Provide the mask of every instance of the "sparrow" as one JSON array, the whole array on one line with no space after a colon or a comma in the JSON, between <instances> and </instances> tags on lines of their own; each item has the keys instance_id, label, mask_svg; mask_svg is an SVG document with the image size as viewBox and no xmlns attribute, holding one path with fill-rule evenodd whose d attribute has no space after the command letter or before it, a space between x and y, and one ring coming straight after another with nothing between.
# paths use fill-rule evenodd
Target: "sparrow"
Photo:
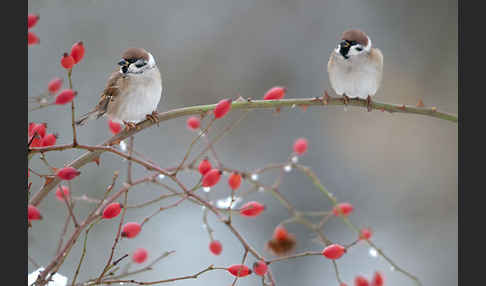
<instances>
[{"instance_id":1,"label":"sparrow","mask_svg":"<svg viewBox=\"0 0 486 286\"><path fill-rule=\"evenodd\" d=\"M135 128L135 124L145 119L148 119L154 122L158 122L158 119L156 110L162 94L162 82L160 73L152 54L141 48L129 48L123 52L121 59L118 63L120 69L114 71L109 78L105 88L101 94L101 98L93 110L83 115L75 124L82 125L90 119L98 118L106 116L113 121L119 123L124 123L127 129Z\"/></svg>"},{"instance_id":2,"label":"sparrow","mask_svg":"<svg viewBox=\"0 0 486 286\"><path fill-rule=\"evenodd\" d=\"M368 111L371 111L371 96L374 96L381 84L383 67L383 56L380 50L372 47L371 39L362 31L355 29L351 29L344 32L341 37L336 49L333 50L328 61L328 73L331 86L338 95L343 96L344 103L346 104L350 98L366 99Z\"/></svg>"}]
</instances>

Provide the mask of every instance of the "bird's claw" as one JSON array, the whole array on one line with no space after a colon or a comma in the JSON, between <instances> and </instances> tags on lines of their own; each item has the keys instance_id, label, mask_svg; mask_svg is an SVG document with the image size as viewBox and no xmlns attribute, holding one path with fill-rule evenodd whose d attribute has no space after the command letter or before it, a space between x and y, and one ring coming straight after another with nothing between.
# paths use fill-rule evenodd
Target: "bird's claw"
<instances>
[{"instance_id":1,"label":"bird's claw","mask_svg":"<svg viewBox=\"0 0 486 286\"><path fill-rule=\"evenodd\" d=\"M367 106L367 111L370 112L372 111L372 101L370 96L368 94L367 100L366 98Z\"/></svg>"},{"instance_id":2,"label":"bird's claw","mask_svg":"<svg viewBox=\"0 0 486 286\"><path fill-rule=\"evenodd\" d=\"M159 121L160 121L158 117L158 113L155 111L154 110L151 114L147 114L146 117L146 119L150 120L152 123L156 123L158 127L159 125Z\"/></svg>"},{"instance_id":3,"label":"bird's claw","mask_svg":"<svg viewBox=\"0 0 486 286\"><path fill-rule=\"evenodd\" d=\"M343 95L343 101L344 105L347 105L349 102L349 97L345 95Z\"/></svg>"},{"instance_id":4,"label":"bird's claw","mask_svg":"<svg viewBox=\"0 0 486 286\"><path fill-rule=\"evenodd\" d=\"M136 124L132 122L124 121L123 122L125 126L126 131L131 131L136 129Z\"/></svg>"}]
</instances>

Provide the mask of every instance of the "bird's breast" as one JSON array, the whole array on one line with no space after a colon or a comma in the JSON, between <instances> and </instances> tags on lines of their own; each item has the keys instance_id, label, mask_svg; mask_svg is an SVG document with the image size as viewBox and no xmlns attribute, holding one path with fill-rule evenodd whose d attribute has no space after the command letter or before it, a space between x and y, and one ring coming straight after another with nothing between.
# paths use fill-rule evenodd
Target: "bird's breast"
<instances>
[{"instance_id":1,"label":"bird's breast","mask_svg":"<svg viewBox=\"0 0 486 286\"><path fill-rule=\"evenodd\" d=\"M377 90L379 82L379 73L373 66L365 61L342 60L336 57L336 59L329 66L329 77L331 85L337 94L340 95L346 94L348 97L353 98L357 97L361 98L365 98L369 95L374 95Z\"/></svg>"},{"instance_id":2,"label":"bird's breast","mask_svg":"<svg viewBox=\"0 0 486 286\"><path fill-rule=\"evenodd\" d=\"M128 81L126 85L127 88L117 96L114 100L108 107L108 116L123 121L128 121L137 122L145 119L146 115L151 113L156 110L162 94L162 86L160 78L152 76L147 76L139 76L127 78Z\"/></svg>"}]
</instances>

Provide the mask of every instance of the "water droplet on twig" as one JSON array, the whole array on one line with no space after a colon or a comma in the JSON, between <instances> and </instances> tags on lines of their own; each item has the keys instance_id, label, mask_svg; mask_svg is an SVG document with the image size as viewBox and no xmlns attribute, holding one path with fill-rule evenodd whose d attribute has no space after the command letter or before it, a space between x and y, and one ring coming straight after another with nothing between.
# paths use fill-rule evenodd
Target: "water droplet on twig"
<instances>
[{"instance_id":1,"label":"water droplet on twig","mask_svg":"<svg viewBox=\"0 0 486 286\"><path fill-rule=\"evenodd\" d=\"M376 258L378 255L378 253L376 249L374 248L370 248L369 251L369 255L374 258Z\"/></svg>"}]
</instances>

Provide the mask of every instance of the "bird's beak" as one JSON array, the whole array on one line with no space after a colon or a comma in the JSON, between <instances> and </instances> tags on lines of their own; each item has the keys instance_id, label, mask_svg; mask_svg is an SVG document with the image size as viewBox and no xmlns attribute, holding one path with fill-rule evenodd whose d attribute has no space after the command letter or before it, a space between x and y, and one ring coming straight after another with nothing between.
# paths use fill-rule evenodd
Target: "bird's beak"
<instances>
[{"instance_id":1,"label":"bird's beak","mask_svg":"<svg viewBox=\"0 0 486 286\"><path fill-rule=\"evenodd\" d=\"M347 54L348 54L350 47L350 43L347 41L343 41L340 43L340 47L339 52L345 59L347 59L349 58Z\"/></svg>"},{"instance_id":2,"label":"bird's beak","mask_svg":"<svg viewBox=\"0 0 486 286\"><path fill-rule=\"evenodd\" d=\"M124 59L120 60L118 63L118 65L122 66L126 66L125 67L129 65L129 62Z\"/></svg>"}]
</instances>

